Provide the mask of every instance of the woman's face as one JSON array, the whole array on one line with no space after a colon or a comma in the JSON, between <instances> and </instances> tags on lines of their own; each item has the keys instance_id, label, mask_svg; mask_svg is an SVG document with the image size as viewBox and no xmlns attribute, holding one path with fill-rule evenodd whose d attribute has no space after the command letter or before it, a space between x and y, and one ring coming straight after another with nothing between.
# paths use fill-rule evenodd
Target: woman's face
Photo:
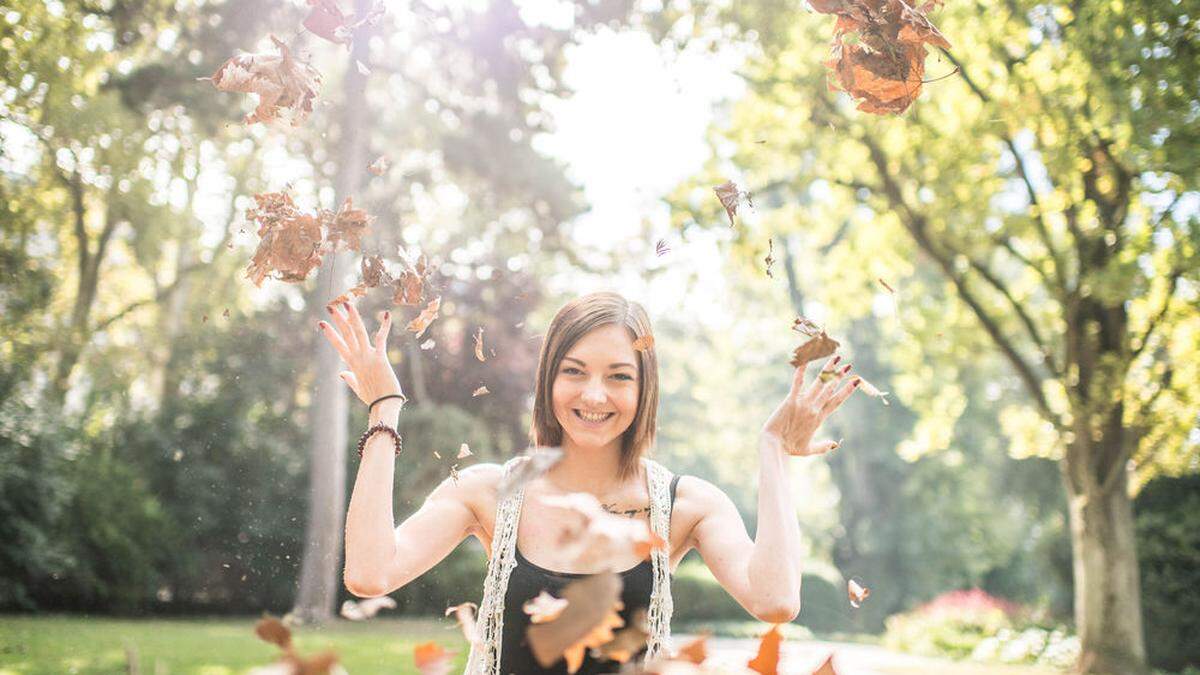
<instances>
[{"instance_id":1,"label":"woman's face","mask_svg":"<svg viewBox=\"0 0 1200 675\"><path fill-rule=\"evenodd\" d=\"M619 440L621 435L632 423L636 413L640 384L637 354L627 329L617 324L605 324L587 333L572 347L559 365L553 381L552 396L554 413L565 434L576 446L603 447Z\"/></svg>"}]
</instances>

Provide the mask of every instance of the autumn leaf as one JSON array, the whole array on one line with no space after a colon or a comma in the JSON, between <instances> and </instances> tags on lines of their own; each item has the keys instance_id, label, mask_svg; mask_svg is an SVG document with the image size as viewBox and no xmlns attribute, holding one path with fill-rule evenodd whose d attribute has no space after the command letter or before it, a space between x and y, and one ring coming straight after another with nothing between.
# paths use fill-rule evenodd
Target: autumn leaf
<instances>
[{"instance_id":1,"label":"autumn leaf","mask_svg":"<svg viewBox=\"0 0 1200 675\"><path fill-rule=\"evenodd\" d=\"M369 165L368 170L371 173L377 176L381 176L389 170L391 164L390 160L385 156L381 156Z\"/></svg>"},{"instance_id":2,"label":"autumn leaf","mask_svg":"<svg viewBox=\"0 0 1200 675\"><path fill-rule=\"evenodd\" d=\"M790 364L794 368L800 368L809 362L829 356L836 352L839 347L839 343L831 338L822 332L806 341L794 350Z\"/></svg>"},{"instance_id":3,"label":"autumn leaf","mask_svg":"<svg viewBox=\"0 0 1200 675\"><path fill-rule=\"evenodd\" d=\"M375 597L359 601L347 600L341 605L340 615L348 620L361 621L374 617L382 609L395 609L397 605L394 599L388 596Z\"/></svg>"},{"instance_id":4,"label":"autumn leaf","mask_svg":"<svg viewBox=\"0 0 1200 675\"><path fill-rule=\"evenodd\" d=\"M698 665L703 663L707 657L707 640L710 633L704 632L680 647L673 657L674 660L681 660Z\"/></svg>"},{"instance_id":5,"label":"autumn leaf","mask_svg":"<svg viewBox=\"0 0 1200 675\"><path fill-rule=\"evenodd\" d=\"M591 650L591 654L598 658L624 663L628 661L645 647L649 633L646 622L647 613L645 608L638 608L632 615L629 625L616 632L611 640Z\"/></svg>"},{"instance_id":6,"label":"autumn leaf","mask_svg":"<svg viewBox=\"0 0 1200 675\"><path fill-rule=\"evenodd\" d=\"M766 267L765 271L768 277L773 278L772 267L775 261L773 257L773 239L768 239L769 250L764 259Z\"/></svg>"},{"instance_id":7,"label":"autumn leaf","mask_svg":"<svg viewBox=\"0 0 1200 675\"><path fill-rule=\"evenodd\" d=\"M664 239L660 239L656 244L655 249L656 255L660 257L665 255L670 252L670 248Z\"/></svg>"},{"instance_id":8,"label":"autumn leaf","mask_svg":"<svg viewBox=\"0 0 1200 675\"><path fill-rule=\"evenodd\" d=\"M412 306L421 304L424 299L424 288L428 278L432 271L425 256L421 255L415 263L409 263L407 260L403 260L404 267L399 278L394 281L394 291L393 304Z\"/></svg>"},{"instance_id":9,"label":"autumn leaf","mask_svg":"<svg viewBox=\"0 0 1200 675\"><path fill-rule=\"evenodd\" d=\"M474 352L477 359L481 362L485 362L486 359L483 352L483 328L481 325L474 336Z\"/></svg>"},{"instance_id":10,"label":"autumn leaf","mask_svg":"<svg viewBox=\"0 0 1200 675\"><path fill-rule=\"evenodd\" d=\"M349 15L344 14L334 0L307 0L312 8L303 23L304 28L315 35L336 44L345 44L349 46L352 40L353 31L363 24L374 25L382 14L384 10L382 4L376 3L362 19L354 21L353 14Z\"/></svg>"},{"instance_id":11,"label":"autumn leaf","mask_svg":"<svg viewBox=\"0 0 1200 675\"><path fill-rule=\"evenodd\" d=\"M450 671L452 664L451 660L452 654L435 642L426 642L417 645L414 649L414 662L421 675L447 675Z\"/></svg>"},{"instance_id":12,"label":"autumn leaf","mask_svg":"<svg viewBox=\"0 0 1200 675\"><path fill-rule=\"evenodd\" d=\"M323 253L335 252L341 250L361 250L361 238L366 234L373 217L368 215L364 210L353 207L351 197L347 196L336 213L322 208L320 215L322 226L326 233L322 248Z\"/></svg>"},{"instance_id":13,"label":"autumn leaf","mask_svg":"<svg viewBox=\"0 0 1200 675\"><path fill-rule=\"evenodd\" d=\"M646 559L653 550L665 548L665 541L652 531L647 521L628 518L608 512L593 495L583 492L561 495L549 495L539 498L543 504L569 511L574 517L562 520L558 529L554 555L558 565L573 567L591 567L598 561L610 567L633 552L640 559Z\"/></svg>"},{"instance_id":14,"label":"autumn leaf","mask_svg":"<svg viewBox=\"0 0 1200 675\"><path fill-rule=\"evenodd\" d=\"M886 282L881 278L877 278L878 283L879 283L890 293L895 294L895 290Z\"/></svg>"},{"instance_id":15,"label":"autumn leaf","mask_svg":"<svg viewBox=\"0 0 1200 675\"><path fill-rule=\"evenodd\" d=\"M732 181L728 181L713 188L719 199L726 211L730 221L730 227L735 227L735 222L734 218L741 202L744 201L752 207L754 206L749 192L739 190L738 186Z\"/></svg>"},{"instance_id":16,"label":"autumn leaf","mask_svg":"<svg viewBox=\"0 0 1200 675\"><path fill-rule=\"evenodd\" d=\"M286 651L291 649L291 631L278 619L270 615L266 615L255 624L254 632L262 640L278 646Z\"/></svg>"},{"instance_id":17,"label":"autumn leaf","mask_svg":"<svg viewBox=\"0 0 1200 675\"><path fill-rule=\"evenodd\" d=\"M565 658L568 673L576 673L582 664L586 650L604 644L613 638L613 629L621 627L623 621L616 612L620 607L621 578L615 573L607 572L581 578L564 586L560 595L568 602L561 614L552 621L530 625L526 634L533 656L544 667L548 667Z\"/></svg>"},{"instance_id":18,"label":"autumn leaf","mask_svg":"<svg viewBox=\"0 0 1200 675\"><path fill-rule=\"evenodd\" d=\"M523 460L515 463L509 471L502 477L497 489L498 494L497 499L502 500L511 495L531 481L542 475L561 460L564 452L559 447L540 447L527 450Z\"/></svg>"},{"instance_id":19,"label":"autumn leaf","mask_svg":"<svg viewBox=\"0 0 1200 675\"><path fill-rule=\"evenodd\" d=\"M522 608L525 613L530 616L530 623L537 624L555 620L566 608L569 603L566 599L555 597L543 589L538 595L524 603Z\"/></svg>"},{"instance_id":20,"label":"autumn leaf","mask_svg":"<svg viewBox=\"0 0 1200 675\"><path fill-rule=\"evenodd\" d=\"M312 270L321 264L321 252L323 237L319 221L311 215L302 213L298 210L289 194L285 192L262 193L254 195L256 205L245 212L247 220L258 223L259 244L247 269L246 275L258 286L269 276L276 275L280 280L295 282L304 280Z\"/></svg>"},{"instance_id":21,"label":"autumn leaf","mask_svg":"<svg viewBox=\"0 0 1200 675\"><path fill-rule=\"evenodd\" d=\"M461 446L456 457L458 459L462 459L473 455L472 451L469 448L468 444L464 442Z\"/></svg>"},{"instance_id":22,"label":"autumn leaf","mask_svg":"<svg viewBox=\"0 0 1200 675\"><path fill-rule=\"evenodd\" d=\"M890 404L887 398L889 392L882 391L866 380L864 378L858 377L859 387L865 394L880 399L883 404L890 406Z\"/></svg>"},{"instance_id":23,"label":"autumn leaf","mask_svg":"<svg viewBox=\"0 0 1200 675\"><path fill-rule=\"evenodd\" d=\"M481 644L481 640L477 628L476 617L477 605L471 602L467 602L454 606L450 607L445 610L445 617L453 613L465 639L472 644Z\"/></svg>"},{"instance_id":24,"label":"autumn leaf","mask_svg":"<svg viewBox=\"0 0 1200 675\"><path fill-rule=\"evenodd\" d=\"M655 343L654 335L648 334L636 339L633 343L633 348L637 351L645 351L653 348Z\"/></svg>"},{"instance_id":25,"label":"autumn leaf","mask_svg":"<svg viewBox=\"0 0 1200 675\"><path fill-rule=\"evenodd\" d=\"M752 670L763 675L777 675L782 637L780 633L778 624L774 624L769 631L762 636L757 654L747 665Z\"/></svg>"},{"instance_id":26,"label":"autumn leaf","mask_svg":"<svg viewBox=\"0 0 1200 675\"><path fill-rule=\"evenodd\" d=\"M850 603L853 608L859 608L864 601L870 596L870 589L860 584L853 579L849 579L847 588Z\"/></svg>"},{"instance_id":27,"label":"autumn leaf","mask_svg":"<svg viewBox=\"0 0 1200 675\"><path fill-rule=\"evenodd\" d=\"M320 74L310 66L295 60L284 42L271 34L270 38L278 50L279 54L241 54L230 58L216 70L211 77L197 79L211 81L218 91L256 94L259 100L256 109L245 117L245 124L255 123L300 125L313 111L321 80Z\"/></svg>"},{"instance_id":28,"label":"autumn leaf","mask_svg":"<svg viewBox=\"0 0 1200 675\"><path fill-rule=\"evenodd\" d=\"M431 323L437 318L440 307L440 296L430 301L417 317L413 319L407 324L406 329L414 333L414 338L420 338Z\"/></svg>"},{"instance_id":29,"label":"autumn leaf","mask_svg":"<svg viewBox=\"0 0 1200 675\"><path fill-rule=\"evenodd\" d=\"M484 385L475 389L472 393L472 397L477 397L485 395L490 393L489 389Z\"/></svg>"},{"instance_id":30,"label":"autumn leaf","mask_svg":"<svg viewBox=\"0 0 1200 675\"><path fill-rule=\"evenodd\" d=\"M833 655L831 652L816 670L815 668L812 675L839 675L833 665Z\"/></svg>"}]
</instances>

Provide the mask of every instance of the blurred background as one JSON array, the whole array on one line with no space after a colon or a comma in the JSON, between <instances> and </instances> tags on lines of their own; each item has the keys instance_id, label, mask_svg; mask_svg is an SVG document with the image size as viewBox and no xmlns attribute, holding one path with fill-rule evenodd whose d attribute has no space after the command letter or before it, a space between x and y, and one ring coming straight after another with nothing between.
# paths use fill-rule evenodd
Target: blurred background
<instances>
[{"instance_id":1,"label":"blurred background","mask_svg":"<svg viewBox=\"0 0 1200 675\"><path fill-rule=\"evenodd\" d=\"M675 472L702 476L726 490L755 532L757 431L790 384L791 321L805 315L841 341L844 357L888 399L855 396L825 424L824 435L845 440L831 457L791 460L791 478L806 550L803 608L788 639L852 656L914 664L886 672L993 672L989 667L1130 672L1200 668L1200 305L1197 300L1200 233L1200 7L1185 0L977 0L928 11L953 48L928 52L923 93L901 116L867 115L825 78L834 18L801 2L388 0L380 21L357 28L352 46L332 44L300 29L311 8L297 1L9 0L0 8L0 668L0 672L237 672L270 662L278 650L253 638L255 618L291 614L305 649L334 646L349 672L412 672L412 644L430 639L465 652L443 608L479 597L486 558L474 539L400 592L385 621L342 621L341 534L366 410L335 377L339 367L315 329L324 304L357 282L358 258L338 253L304 283L250 283L244 271L259 240L245 214L254 194L288 188L302 209L336 208L346 196L376 218L363 248L387 256L426 254L436 266L442 313L419 341L401 328L417 309L394 307L381 291L358 302L371 327L384 308L398 312L391 356L410 401L400 420L406 451L396 463L396 519L409 515L454 465L503 460L525 449L540 334L563 301L592 290L614 289L645 305L654 321L662 387L657 457ZM236 53L272 51L272 33L323 75L315 111L295 129L243 124L255 98L200 82ZM732 651L762 631L690 554L674 576L676 633L709 630ZM729 179L752 195L732 223L711 188ZM872 590L858 610L846 600L850 577ZM493 356L477 361L471 339L480 326ZM366 168L381 155L392 165L378 177ZM465 441L475 456L453 459Z\"/></svg>"}]
</instances>

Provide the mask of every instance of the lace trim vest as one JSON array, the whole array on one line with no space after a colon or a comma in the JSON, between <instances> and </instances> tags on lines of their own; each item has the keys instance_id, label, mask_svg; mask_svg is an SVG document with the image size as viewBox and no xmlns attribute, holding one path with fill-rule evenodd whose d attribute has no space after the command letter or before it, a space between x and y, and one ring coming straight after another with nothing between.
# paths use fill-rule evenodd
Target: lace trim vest
<instances>
[{"instance_id":1,"label":"lace trim vest","mask_svg":"<svg viewBox=\"0 0 1200 675\"><path fill-rule=\"evenodd\" d=\"M523 487L498 503L491 549L477 623L479 644L472 645L464 675L499 675L503 627L504 601L511 573L516 564L516 549L517 531L524 495ZM647 613L647 662L670 650L670 623L673 611L673 603L670 586L670 568L669 551L657 549L652 552L653 585ZM652 530L666 542L670 542L670 471L656 461L643 457L650 495L650 520ZM517 457L504 463L505 476L512 470L517 462L525 461L525 457Z\"/></svg>"}]
</instances>

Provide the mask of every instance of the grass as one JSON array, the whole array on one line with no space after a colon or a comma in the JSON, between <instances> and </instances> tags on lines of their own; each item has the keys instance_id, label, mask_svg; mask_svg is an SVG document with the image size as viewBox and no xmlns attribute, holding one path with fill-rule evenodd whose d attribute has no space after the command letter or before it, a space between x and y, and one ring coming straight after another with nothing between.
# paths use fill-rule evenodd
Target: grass
<instances>
[{"instance_id":1,"label":"grass","mask_svg":"<svg viewBox=\"0 0 1200 675\"><path fill-rule=\"evenodd\" d=\"M205 619L118 619L69 616L1 617L0 622L0 675L45 675L129 673L126 646L134 650L140 673L147 675L179 674L200 675L235 675L276 661L281 650L256 638L253 627L258 617ZM341 656L340 663L353 675L376 673L417 675L412 656L415 645L432 640L457 653L453 672L461 672L466 663L466 644L453 622L422 619L375 619L361 623L338 620L326 627L294 627L293 638L297 653L308 656L331 648Z\"/></svg>"}]
</instances>

